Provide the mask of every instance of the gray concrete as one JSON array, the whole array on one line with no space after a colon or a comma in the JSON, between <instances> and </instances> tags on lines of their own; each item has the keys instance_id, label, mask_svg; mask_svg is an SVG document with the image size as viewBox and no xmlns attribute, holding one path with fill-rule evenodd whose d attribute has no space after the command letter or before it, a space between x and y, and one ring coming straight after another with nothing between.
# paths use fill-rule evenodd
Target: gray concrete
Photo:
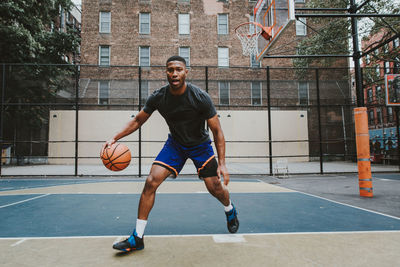
<instances>
[{"instance_id":1,"label":"gray concrete","mask_svg":"<svg viewBox=\"0 0 400 267\"><path fill-rule=\"evenodd\" d=\"M278 185L287 188L321 197L342 203L394 216L400 218L400 174L373 174L373 188L374 196L371 198L362 197L359 195L358 180L357 174L337 175L308 175L290 176L284 179L273 177L261 177L260 179L268 183Z\"/></svg>"}]
</instances>

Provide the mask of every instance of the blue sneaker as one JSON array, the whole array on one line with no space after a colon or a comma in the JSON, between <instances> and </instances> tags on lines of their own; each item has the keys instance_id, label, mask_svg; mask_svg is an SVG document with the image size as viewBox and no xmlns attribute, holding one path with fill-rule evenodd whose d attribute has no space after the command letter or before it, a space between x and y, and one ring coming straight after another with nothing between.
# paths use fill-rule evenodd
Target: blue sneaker
<instances>
[{"instance_id":1,"label":"blue sneaker","mask_svg":"<svg viewBox=\"0 0 400 267\"><path fill-rule=\"evenodd\" d=\"M144 244L143 239L145 238L139 238L137 235L136 231L135 229L133 233L130 237L123 241L113 244L113 248L117 250L121 250L122 251L127 252L135 250L139 250L144 249Z\"/></svg>"},{"instance_id":2,"label":"blue sneaker","mask_svg":"<svg viewBox=\"0 0 400 267\"><path fill-rule=\"evenodd\" d=\"M233 208L231 211L227 212L225 212L227 220L227 227L230 233L235 233L238 231L239 225L239 221L237 217L237 212L234 205L232 203Z\"/></svg>"}]
</instances>

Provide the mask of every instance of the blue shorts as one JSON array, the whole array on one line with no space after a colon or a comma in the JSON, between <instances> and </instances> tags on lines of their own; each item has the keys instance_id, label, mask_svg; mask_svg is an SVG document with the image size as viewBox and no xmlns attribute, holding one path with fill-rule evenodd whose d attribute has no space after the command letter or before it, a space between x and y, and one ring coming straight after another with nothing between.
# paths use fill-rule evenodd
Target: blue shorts
<instances>
[{"instance_id":1,"label":"blue shorts","mask_svg":"<svg viewBox=\"0 0 400 267\"><path fill-rule=\"evenodd\" d=\"M153 163L154 164L162 166L170 170L173 176L177 177L184 165L187 159L190 158L193 162L196 167L198 172L199 178L205 178L215 176L217 176L217 170L218 166L213 149L211 145L211 141L208 141L199 145L192 147L187 147L183 146L173 139L171 135L169 135L167 140L162 149L158 155Z\"/></svg>"}]
</instances>

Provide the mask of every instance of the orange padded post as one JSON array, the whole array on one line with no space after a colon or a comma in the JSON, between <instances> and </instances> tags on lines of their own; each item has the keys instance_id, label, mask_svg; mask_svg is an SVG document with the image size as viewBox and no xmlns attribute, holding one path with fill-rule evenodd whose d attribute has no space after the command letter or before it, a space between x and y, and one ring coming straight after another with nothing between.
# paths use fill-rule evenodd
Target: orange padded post
<instances>
[{"instance_id":1,"label":"orange padded post","mask_svg":"<svg viewBox=\"0 0 400 267\"><path fill-rule=\"evenodd\" d=\"M354 109L355 127L356 136L357 158L358 169L359 179L359 186L360 196L367 197L373 197L372 179L371 172L370 154L369 141L368 120L367 115L367 107L359 107Z\"/></svg>"}]
</instances>

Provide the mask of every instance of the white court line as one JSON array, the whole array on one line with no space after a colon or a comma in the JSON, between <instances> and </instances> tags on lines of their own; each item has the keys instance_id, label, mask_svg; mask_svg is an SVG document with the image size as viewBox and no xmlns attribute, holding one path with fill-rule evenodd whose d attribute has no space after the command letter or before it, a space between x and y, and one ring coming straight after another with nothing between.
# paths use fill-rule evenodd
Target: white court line
<instances>
[{"instance_id":1,"label":"white court line","mask_svg":"<svg viewBox=\"0 0 400 267\"><path fill-rule=\"evenodd\" d=\"M26 241L28 239L22 239L11 245L11 247L19 246L18 245Z\"/></svg>"},{"instance_id":2,"label":"white court line","mask_svg":"<svg viewBox=\"0 0 400 267\"><path fill-rule=\"evenodd\" d=\"M145 235L146 237L165 238L169 238L202 237L207 237L224 236L222 235L231 236L265 236L288 235L325 235L348 234L384 234L395 233L400 234L400 230L389 230L387 231L381 230L377 231L351 231L313 232L290 232L268 233L250 233L228 234L199 234L177 235ZM3 240L18 240L22 239L29 240L38 240L77 239L84 239L107 238L112 238L116 240L120 238L126 237L129 235L111 235L107 236L68 236L46 237L0 237L0 241Z\"/></svg>"},{"instance_id":3,"label":"white court line","mask_svg":"<svg viewBox=\"0 0 400 267\"><path fill-rule=\"evenodd\" d=\"M50 193L49 193L47 194L46 194L38 196L31 198L16 202L1 206L0 205L0 209L3 208L15 205L26 202L36 199L44 197L50 195Z\"/></svg>"},{"instance_id":4,"label":"white court line","mask_svg":"<svg viewBox=\"0 0 400 267\"><path fill-rule=\"evenodd\" d=\"M395 216L390 215L375 211L359 207L353 205L340 202L326 198L311 194L300 191L293 189L289 189L294 191L291 193L296 193L296 192L313 197L328 201L334 203L350 207L365 211L369 212L383 216L398 220L400 220L400 218ZM280 187L287 188L285 187L281 185ZM289 193L288 191L287 193Z\"/></svg>"},{"instance_id":5,"label":"white court line","mask_svg":"<svg viewBox=\"0 0 400 267\"><path fill-rule=\"evenodd\" d=\"M375 211L363 208L348 204L339 202L315 195L298 191L298 192L302 194L307 195L321 199L338 204L354 208L365 211L369 212L383 216L398 220L400 220L400 218L390 215Z\"/></svg>"}]
</instances>

